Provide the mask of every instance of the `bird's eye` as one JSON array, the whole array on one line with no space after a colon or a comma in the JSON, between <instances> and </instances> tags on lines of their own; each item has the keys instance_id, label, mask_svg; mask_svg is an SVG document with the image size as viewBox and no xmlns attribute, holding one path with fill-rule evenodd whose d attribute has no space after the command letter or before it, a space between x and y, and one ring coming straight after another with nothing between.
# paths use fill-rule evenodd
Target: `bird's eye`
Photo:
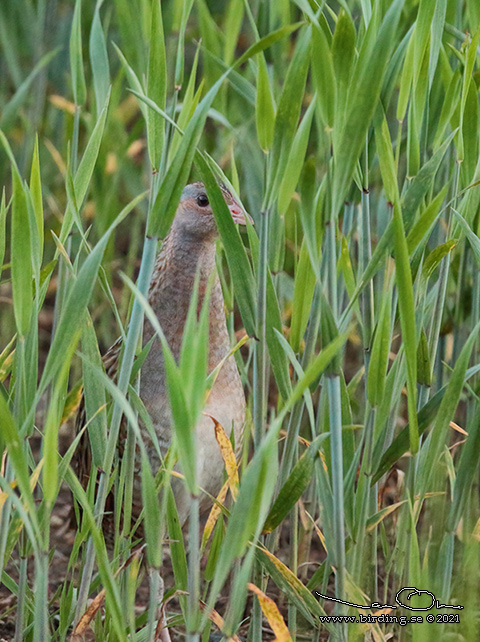
<instances>
[{"instance_id":1,"label":"bird's eye","mask_svg":"<svg viewBox=\"0 0 480 642\"><path fill-rule=\"evenodd\" d=\"M197 204L201 207L205 207L209 205L209 201L206 195L204 194L202 194L198 196L196 200Z\"/></svg>"}]
</instances>

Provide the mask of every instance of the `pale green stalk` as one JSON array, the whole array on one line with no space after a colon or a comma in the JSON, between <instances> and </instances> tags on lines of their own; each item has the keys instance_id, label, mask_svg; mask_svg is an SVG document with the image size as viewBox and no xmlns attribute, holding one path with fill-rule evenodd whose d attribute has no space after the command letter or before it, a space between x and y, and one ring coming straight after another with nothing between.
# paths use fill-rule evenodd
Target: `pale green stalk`
<instances>
[{"instance_id":1,"label":"pale green stalk","mask_svg":"<svg viewBox=\"0 0 480 642\"><path fill-rule=\"evenodd\" d=\"M269 210L268 205L261 213L260 248L260 254L258 270L257 328L257 337L258 341L255 346L254 375L253 389L254 393L254 412L255 444L258 449L265 433L267 382L267 350L265 333L266 313L267 256L268 246Z\"/></svg>"},{"instance_id":2,"label":"pale green stalk","mask_svg":"<svg viewBox=\"0 0 480 642\"><path fill-rule=\"evenodd\" d=\"M17 602L17 608L15 622L15 642L23 642L24 638L25 616L25 605L26 597L25 597L27 586L27 568L28 560L26 556L22 554L20 562Z\"/></svg>"},{"instance_id":3,"label":"pale green stalk","mask_svg":"<svg viewBox=\"0 0 480 642\"><path fill-rule=\"evenodd\" d=\"M198 632L199 612L200 586L200 552L199 529L199 496L191 496L190 511L189 538L188 573L188 589L187 612L187 638L188 642L199 642L200 637Z\"/></svg>"},{"instance_id":4,"label":"pale green stalk","mask_svg":"<svg viewBox=\"0 0 480 642\"><path fill-rule=\"evenodd\" d=\"M149 569L149 575L150 593L149 598L148 617L146 637L147 642L154 642L155 638L156 623L156 619L159 608L158 601L162 584L162 579L158 569Z\"/></svg>"},{"instance_id":5,"label":"pale green stalk","mask_svg":"<svg viewBox=\"0 0 480 642\"><path fill-rule=\"evenodd\" d=\"M329 401L329 418L331 437L332 483L334 503L333 505L334 511L333 519L335 538L335 595L337 599L345 600L345 537L344 514L343 481L342 425L341 410L340 379L338 375L326 376L327 390ZM341 624L339 628L339 640L347 640L347 631L346 624ZM343 606L336 602L335 611L338 615L344 614L345 610Z\"/></svg>"}]
</instances>

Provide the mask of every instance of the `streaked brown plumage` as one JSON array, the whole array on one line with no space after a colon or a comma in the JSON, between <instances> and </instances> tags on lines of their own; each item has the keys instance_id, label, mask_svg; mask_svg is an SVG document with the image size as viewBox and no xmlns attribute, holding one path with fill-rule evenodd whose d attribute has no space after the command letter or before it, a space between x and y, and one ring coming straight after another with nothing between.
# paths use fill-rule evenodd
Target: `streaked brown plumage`
<instances>
[{"instance_id":1,"label":"streaked brown plumage","mask_svg":"<svg viewBox=\"0 0 480 642\"><path fill-rule=\"evenodd\" d=\"M218 235L212 211L202 183L193 183L185 188L171 229L157 258L150 285L149 302L158 319L175 358L179 358L183 332L197 269L200 275L199 289L200 301L215 267L216 239ZM140 382L140 396L152 420L163 456L170 445L172 436L171 417L165 379L163 356L160 341L156 338L142 367ZM214 417L224 428L228 435L235 430L235 444L241 444L245 414L245 399L242 385L234 358L230 357L223 366L211 391L204 411ZM202 415L196 427L198 448L197 457L198 484L212 495L218 493L223 477L223 464L219 447L215 440L214 425L210 417ZM209 373L227 355L231 347L225 319L224 300L218 275L215 274L209 309L209 352L208 365ZM181 480L173 477L172 482L181 524L185 522L189 513L189 497ZM77 472L83 484L87 484L91 465L88 438L85 434L77 458ZM117 341L105 355L103 361L108 375L115 380L117 373L121 342ZM140 457L136 458L132 514L137 518L142 509L140 467ZM244 224L247 215L228 190L223 189L224 196L235 223ZM154 474L160 465L159 457L144 426L140 425ZM143 341L144 345L156 334L147 319L144 324ZM126 422L122 421L119 443L119 456L121 457L126 437ZM113 529L113 520L104 520L104 532ZM85 424L85 411L79 413L77 427ZM201 508L208 504L208 499L204 495L201 499ZM113 533L105 532L106 540L110 539Z\"/></svg>"}]
</instances>

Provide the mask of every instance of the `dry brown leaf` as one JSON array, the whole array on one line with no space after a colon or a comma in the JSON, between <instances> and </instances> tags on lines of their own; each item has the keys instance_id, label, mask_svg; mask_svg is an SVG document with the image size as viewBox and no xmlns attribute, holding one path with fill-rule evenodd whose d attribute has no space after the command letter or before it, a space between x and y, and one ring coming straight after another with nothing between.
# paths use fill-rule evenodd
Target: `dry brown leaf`
<instances>
[{"instance_id":1,"label":"dry brown leaf","mask_svg":"<svg viewBox=\"0 0 480 642\"><path fill-rule=\"evenodd\" d=\"M103 590L95 597L87 608L85 612L81 617L70 638L70 642L80 642L80 640L86 640L86 636L88 636L89 632L93 633L90 628L90 624L103 603L105 596L105 589L101 589Z\"/></svg>"},{"instance_id":2,"label":"dry brown leaf","mask_svg":"<svg viewBox=\"0 0 480 642\"><path fill-rule=\"evenodd\" d=\"M450 427L461 434L465 436L468 436L468 433L461 427L457 424L455 422L451 421L450 423Z\"/></svg>"},{"instance_id":3,"label":"dry brown leaf","mask_svg":"<svg viewBox=\"0 0 480 642\"><path fill-rule=\"evenodd\" d=\"M99 594L95 597L87 608L85 612L81 617L77 625L69 638L69 642L94 642L95 638L90 636L94 633L90 628L90 624L103 603L105 596L105 589L102 589ZM119 568L115 573L115 577L131 563L134 558L139 558L146 545L143 545L131 553L127 559Z\"/></svg>"}]
</instances>

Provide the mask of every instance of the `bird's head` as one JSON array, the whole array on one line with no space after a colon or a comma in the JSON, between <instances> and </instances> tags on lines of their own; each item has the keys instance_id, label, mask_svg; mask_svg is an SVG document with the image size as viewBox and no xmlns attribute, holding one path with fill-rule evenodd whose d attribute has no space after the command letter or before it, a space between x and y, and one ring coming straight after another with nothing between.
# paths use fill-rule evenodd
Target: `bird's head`
<instances>
[{"instance_id":1,"label":"bird's head","mask_svg":"<svg viewBox=\"0 0 480 642\"><path fill-rule=\"evenodd\" d=\"M175 219L175 226L183 233L202 239L214 238L218 233L213 213L204 184L201 182L196 182L186 186L183 191ZM246 219L253 223L252 219L226 187L221 186L221 190L234 222L241 225L246 225Z\"/></svg>"}]
</instances>

